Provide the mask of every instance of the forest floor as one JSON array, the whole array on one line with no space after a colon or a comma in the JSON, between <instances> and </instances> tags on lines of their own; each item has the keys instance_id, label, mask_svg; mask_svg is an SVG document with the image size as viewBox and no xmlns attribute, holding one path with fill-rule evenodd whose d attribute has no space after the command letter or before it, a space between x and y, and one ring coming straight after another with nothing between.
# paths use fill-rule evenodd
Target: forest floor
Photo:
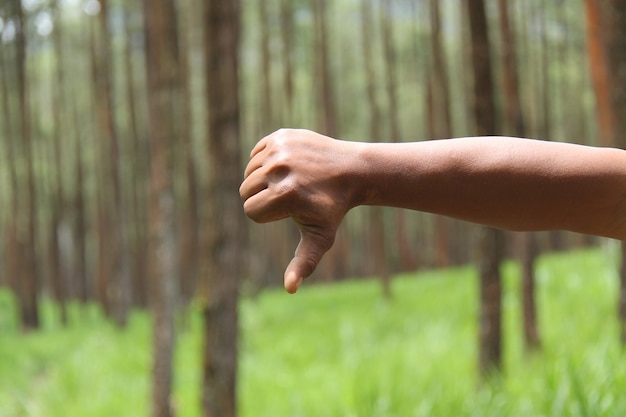
<instances>
[{"instance_id":1,"label":"forest floor","mask_svg":"<svg viewBox=\"0 0 626 417\"><path fill-rule=\"evenodd\" d=\"M505 264L504 331L505 372L480 385L476 369L477 347L477 282L474 270L468 267L397 276L393 283L393 299L384 301L377 280L354 280L331 285L306 285L293 297L278 289L265 291L255 299L242 299L241 310L240 416L319 416L625 416L626 408L626 355L620 346L616 309L618 283L615 250L586 250L542 257L538 263L537 302L543 347L540 353L526 354L523 349L519 290L519 269L514 263ZM71 306L69 327L63 328L55 321L56 308L52 303L45 304L43 330L23 336L17 327L10 295L0 291L0 417L34 416L49 417L136 417L149 415L150 398L151 336L149 315L141 311L133 314L124 332L104 320L96 307ZM179 417L199 417L200 349L200 313L192 307L186 324L181 326L176 354L174 406Z\"/></svg>"}]
</instances>

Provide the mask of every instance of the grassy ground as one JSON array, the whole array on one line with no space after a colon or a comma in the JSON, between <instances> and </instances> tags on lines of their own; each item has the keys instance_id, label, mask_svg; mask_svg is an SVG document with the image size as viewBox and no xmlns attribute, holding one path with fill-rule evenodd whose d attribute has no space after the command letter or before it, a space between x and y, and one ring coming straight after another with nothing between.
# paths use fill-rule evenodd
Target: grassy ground
<instances>
[{"instance_id":1,"label":"grassy ground","mask_svg":"<svg viewBox=\"0 0 626 417\"><path fill-rule=\"evenodd\" d=\"M525 355L522 349L518 289L519 272L514 265L506 265L505 324L505 375L494 376L488 384L478 385L476 370L476 277L470 268L431 272L399 277L394 281L392 302L383 301L376 281L348 282L331 286L306 286L294 297L277 290L265 292L255 300L242 300L240 415L245 417L268 416L615 416L626 416L626 356L619 346L616 313L617 276L615 258L597 250L543 257L539 264L538 295L540 323L544 346L541 354ZM136 416L149 415L150 369L150 321L144 313L133 314L128 329L122 333L104 321L96 309L72 307L72 326L63 330L49 318L43 331L24 336L16 328L9 295L0 292L0 417L29 416L55 417ZM179 416L199 416L199 316L192 313L190 324L180 334L176 360L175 405ZM44 317L54 317L53 306L47 305Z\"/></svg>"}]
</instances>

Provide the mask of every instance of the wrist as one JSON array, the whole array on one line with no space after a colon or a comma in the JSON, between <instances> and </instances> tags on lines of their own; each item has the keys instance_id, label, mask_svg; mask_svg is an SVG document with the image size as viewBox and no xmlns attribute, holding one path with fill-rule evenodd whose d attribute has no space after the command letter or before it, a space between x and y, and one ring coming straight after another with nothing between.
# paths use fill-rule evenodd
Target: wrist
<instances>
[{"instance_id":1,"label":"wrist","mask_svg":"<svg viewBox=\"0 0 626 417\"><path fill-rule=\"evenodd\" d=\"M346 177L347 189L350 189L349 194L350 208L362 205L372 205L379 204L381 195L378 183L380 179L380 174L379 170L381 165L380 154L381 149L374 144L365 142L346 142L350 144L349 154L350 158L347 167Z\"/></svg>"}]
</instances>

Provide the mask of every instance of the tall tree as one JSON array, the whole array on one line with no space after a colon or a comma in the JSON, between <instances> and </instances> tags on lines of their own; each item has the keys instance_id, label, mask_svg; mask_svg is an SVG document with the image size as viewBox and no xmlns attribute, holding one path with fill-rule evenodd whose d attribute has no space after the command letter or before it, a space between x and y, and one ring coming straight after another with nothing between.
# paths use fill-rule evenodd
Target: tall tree
<instances>
[{"instance_id":1,"label":"tall tree","mask_svg":"<svg viewBox=\"0 0 626 417\"><path fill-rule=\"evenodd\" d=\"M502 46L503 66L503 79L505 98L504 102L506 129L512 136L524 137L526 132L519 88L519 81L517 59L517 50L515 42L515 34L513 23L509 17L510 2L503 0L499 0L498 5L500 21L500 30ZM522 238L522 297L524 334L526 347L531 350L538 348L540 343L536 316L534 263L537 253L536 237L534 233L523 233Z\"/></svg>"},{"instance_id":2,"label":"tall tree","mask_svg":"<svg viewBox=\"0 0 626 417\"><path fill-rule=\"evenodd\" d=\"M103 234L106 230L107 237L102 239L102 243L106 245L107 259L102 261L109 263L110 273L107 283L108 311L118 324L122 326L126 323L129 306L129 262L127 242L127 227L128 221L123 205L123 197L121 175L121 156L119 134L115 116L113 98L114 92L112 64L112 36L110 26L109 0L100 0L100 11L98 17L99 43L95 52L96 56L97 75L95 81L97 92L96 100L98 111L98 118L102 149L103 182L102 187L103 198L102 203L107 204L99 209L104 209L103 216L104 224Z\"/></svg>"},{"instance_id":3,"label":"tall tree","mask_svg":"<svg viewBox=\"0 0 626 417\"><path fill-rule=\"evenodd\" d=\"M67 281L64 277L61 262L61 253L59 241L59 233L64 221L66 211L65 202L65 187L63 177L63 170L66 166L63 162L62 154L64 131L63 120L66 114L65 108L64 85L65 87L64 54L61 14L59 8L58 0L53 0L51 4L51 10L55 19L55 26L52 34L55 57L55 71L51 106L54 118L53 135L52 139L53 147L53 157L54 187L53 193L55 197L52 203L52 213L50 221L49 251L50 265L49 272L55 298L59 305L62 323L67 323L67 311L66 307L67 289Z\"/></svg>"},{"instance_id":4,"label":"tall tree","mask_svg":"<svg viewBox=\"0 0 626 417\"><path fill-rule=\"evenodd\" d=\"M432 63L430 72L431 78L428 86L430 131L429 136L434 139L452 138L452 124L450 98L450 91L444 45L441 40L441 20L440 5L438 0L430 0L431 43ZM450 251L449 238L450 220L442 216L436 216L435 221L435 231L436 265L444 268L450 264Z\"/></svg>"},{"instance_id":5,"label":"tall tree","mask_svg":"<svg viewBox=\"0 0 626 417\"><path fill-rule=\"evenodd\" d=\"M389 134L391 140L395 142L402 142L402 131L400 123L398 91L397 87L398 81L398 70L397 70L393 19L394 13L394 2L390 0L381 0L380 5L380 14L384 71L385 75L385 88L388 106ZM407 234L406 220L405 211L397 209L392 211L395 225L395 230L398 252L402 269L414 269L415 263L411 251ZM390 276L383 278L385 293L390 295ZM380 140L377 136L374 140Z\"/></svg>"},{"instance_id":6,"label":"tall tree","mask_svg":"<svg viewBox=\"0 0 626 417\"><path fill-rule=\"evenodd\" d=\"M327 22L327 0L312 0L314 27L314 58L315 62L314 81L314 88L317 101L317 106L319 117L318 125L319 129L323 134L335 137L338 135L339 131L337 119L337 109L334 86L332 76L329 59L329 48Z\"/></svg>"},{"instance_id":7,"label":"tall tree","mask_svg":"<svg viewBox=\"0 0 626 417\"><path fill-rule=\"evenodd\" d=\"M21 224L20 228L26 232L23 238L24 246L21 267L22 275L18 280L20 289L18 293L20 300L22 324L24 331L39 328L38 284L37 239L37 208L34 166L34 156L31 126L30 104L28 87L26 46L27 42L27 21L21 0L14 0L14 9L16 13L16 43L17 83L20 120L18 132L22 142L26 171L23 177L26 189L25 205L24 210L20 210Z\"/></svg>"},{"instance_id":8,"label":"tall tree","mask_svg":"<svg viewBox=\"0 0 626 417\"><path fill-rule=\"evenodd\" d=\"M274 125L273 120L274 118L272 86L272 75L273 69L270 46L270 20L268 6L269 1L259 1L258 6L260 25L261 36L259 38L259 46L261 63L261 80L262 78L260 93L261 100L260 101L261 106L260 108L261 130L263 134L267 134L274 129Z\"/></svg>"},{"instance_id":9,"label":"tall tree","mask_svg":"<svg viewBox=\"0 0 626 417\"><path fill-rule=\"evenodd\" d=\"M150 148L150 238L151 244L150 259L153 295L151 300L154 319L154 349L152 407L154 417L169 417L174 415L170 400L172 382L172 361L175 342L174 317L177 293L177 256L175 233L174 195L172 185L172 171L170 153L170 143L178 134L178 121L180 117L180 87L176 17L175 0L144 0L144 8L146 39L146 66L148 78L148 97Z\"/></svg>"},{"instance_id":10,"label":"tall tree","mask_svg":"<svg viewBox=\"0 0 626 417\"><path fill-rule=\"evenodd\" d=\"M381 112L377 93L376 67L372 52L373 39L371 35L373 26L372 9L370 1L361 2L361 34L367 93L367 100L369 108L370 134L373 142L381 140L382 135ZM391 297L391 285L385 236L384 211L382 207L371 207L368 209L370 232L369 238L372 266L372 272L381 280L384 296Z\"/></svg>"},{"instance_id":11,"label":"tall tree","mask_svg":"<svg viewBox=\"0 0 626 417\"><path fill-rule=\"evenodd\" d=\"M125 40L123 58L125 76L128 124L127 138L130 146L128 151L130 160L133 167L132 174L129 183L130 188L129 193L128 217L131 223L128 234L128 249L132 252L131 278L130 285L132 289L133 305L143 307L148 306L147 293L148 289L146 281L147 256L146 245L146 205L143 190L147 175L145 152L146 145L139 118L138 111L135 75L135 64L133 58L133 39L135 39L134 16L138 14L136 9L137 1L125 1L123 7L123 16Z\"/></svg>"},{"instance_id":12,"label":"tall tree","mask_svg":"<svg viewBox=\"0 0 626 417\"><path fill-rule=\"evenodd\" d=\"M480 251L480 327L479 368L484 375L493 369L500 369L502 364L501 317L501 300L502 296L501 279L499 268L504 255L504 235L502 231L491 228L484 227L481 234ZM488 27L484 0L467 0L467 6L471 38L471 60L473 69L474 93L473 97L476 128L476 134L480 136L496 134L496 109L494 99L494 87L491 65L491 50L488 33Z\"/></svg>"},{"instance_id":13,"label":"tall tree","mask_svg":"<svg viewBox=\"0 0 626 417\"><path fill-rule=\"evenodd\" d=\"M605 52L607 59L608 77L611 90L611 131L613 143L617 146L626 149L626 111L626 0L608 0L602 3L604 9L602 14L606 31L604 36ZM621 242L621 249L619 313L621 325L621 343L626 346L626 242Z\"/></svg>"},{"instance_id":14,"label":"tall tree","mask_svg":"<svg viewBox=\"0 0 626 417\"><path fill-rule=\"evenodd\" d=\"M293 79L294 65L294 16L292 2L291 0L280 0L281 35L283 47L283 53L281 54L283 58L283 82L285 98L285 102L283 120L287 120L289 124L293 123L294 111L293 113L294 95L294 83Z\"/></svg>"},{"instance_id":15,"label":"tall tree","mask_svg":"<svg viewBox=\"0 0 626 417\"><path fill-rule=\"evenodd\" d=\"M179 36L179 62L180 84L182 95L179 134L182 149L180 177L185 178L184 182L186 187L183 206L180 211L180 255L179 259L180 267L181 294L186 301L192 298L195 292L198 280L199 236L198 224L199 224L198 202L199 198L198 192L199 184L196 164L192 131L193 121L192 115L191 70L189 63L191 30L186 28L194 28L193 14L197 6L190 4L185 6L181 5L179 15L179 26L181 30Z\"/></svg>"},{"instance_id":16,"label":"tall tree","mask_svg":"<svg viewBox=\"0 0 626 417\"><path fill-rule=\"evenodd\" d=\"M241 17L241 3L237 0L228 1L210 0L205 2L205 16L204 44L205 48L208 124L208 158L210 183L205 206L209 211L203 232L210 235L210 247L206 249L209 256L210 269L208 274L203 312L204 320L204 347L202 401L205 417L232 417L236 415L236 386L238 343L238 324L237 304L244 234L241 201L237 192L241 176L239 116L239 48Z\"/></svg>"},{"instance_id":17,"label":"tall tree","mask_svg":"<svg viewBox=\"0 0 626 417\"><path fill-rule=\"evenodd\" d=\"M18 195L18 177L14 136L13 116L10 96L14 96L9 89L9 83L7 75L9 72L9 61L4 43L0 41L0 102L3 126L3 142L2 140L3 151L6 156L7 166L9 179L8 184L8 191L10 204L8 208L6 219L0 219L7 222L6 227L6 243L5 247L6 255L6 264L5 275L8 279L7 283L10 289L17 293L18 288L18 283L17 276L20 270L19 266L22 252L18 249L19 245L18 238L18 214L19 210ZM6 17L6 14L2 13L0 18Z\"/></svg>"},{"instance_id":18,"label":"tall tree","mask_svg":"<svg viewBox=\"0 0 626 417\"><path fill-rule=\"evenodd\" d=\"M589 59L591 77L595 94L596 108L596 117L598 129L599 144L606 146L611 145L612 137L611 127L612 125L611 115L612 111L611 94L611 87L609 83L608 71L604 45L605 41L603 34L603 23L602 14L606 6L601 2L593 0L584 0L586 23L586 39L587 51Z\"/></svg>"}]
</instances>

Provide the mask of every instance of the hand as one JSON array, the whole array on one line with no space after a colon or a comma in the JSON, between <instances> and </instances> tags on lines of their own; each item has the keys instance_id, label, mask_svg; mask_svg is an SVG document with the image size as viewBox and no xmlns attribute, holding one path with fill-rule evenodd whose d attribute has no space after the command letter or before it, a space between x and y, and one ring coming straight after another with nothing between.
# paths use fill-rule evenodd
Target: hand
<instances>
[{"instance_id":1,"label":"hand","mask_svg":"<svg viewBox=\"0 0 626 417\"><path fill-rule=\"evenodd\" d=\"M285 270L284 279L285 289L290 293L295 293L304 278L308 277L315 269L322 257L333 245L336 232L346 212L355 205L354 182L350 181L350 160L354 158L353 143L336 140L310 131L283 129L273 133L259 141L252 151L240 190L245 212L251 219L259 223L264 223L291 217L300 230L301 238L294 257Z\"/></svg>"}]
</instances>

